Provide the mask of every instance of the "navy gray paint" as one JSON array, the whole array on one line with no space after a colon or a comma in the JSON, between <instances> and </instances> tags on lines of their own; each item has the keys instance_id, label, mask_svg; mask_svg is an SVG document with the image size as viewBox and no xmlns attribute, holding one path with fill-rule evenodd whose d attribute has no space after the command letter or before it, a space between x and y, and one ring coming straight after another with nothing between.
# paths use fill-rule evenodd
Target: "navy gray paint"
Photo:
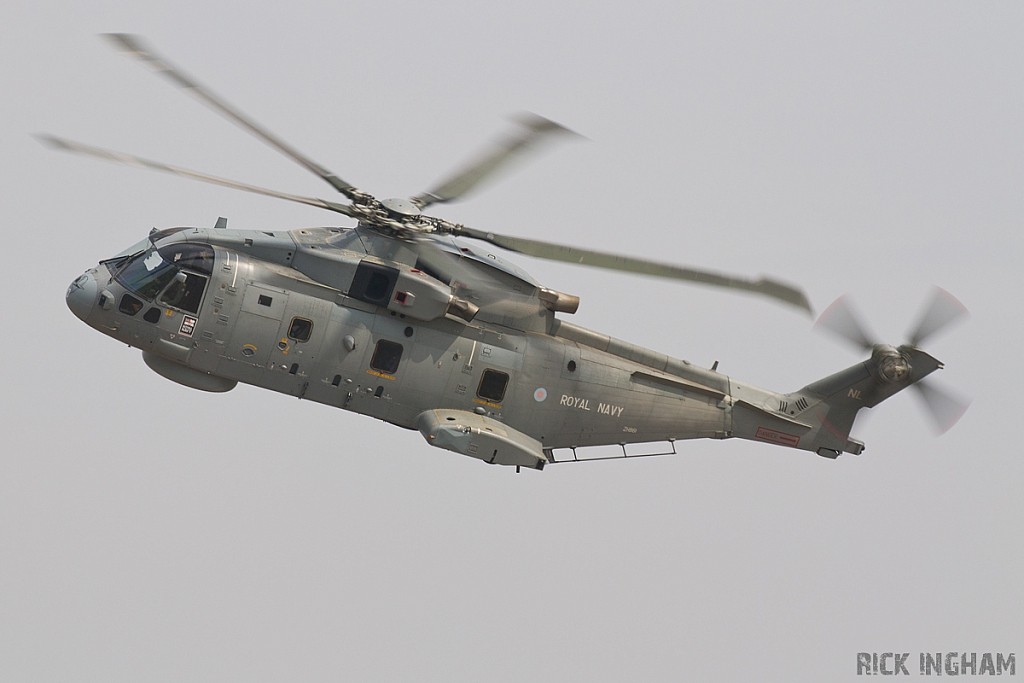
<instances>
[{"instance_id":1,"label":"navy gray paint","mask_svg":"<svg viewBox=\"0 0 1024 683\"><path fill-rule=\"evenodd\" d=\"M219 228L170 231L153 236L158 247L184 241L214 245L216 261L198 313L190 323L184 312L164 305L156 322L119 312L116 303L126 291L101 264L74 282L67 296L69 308L90 326L143 351L148 366L169 379L205 391L226 391L241 382L356 412L421 432L430 444L490 462L540 469L555 460L553 449L694 439L745 438L837 457L841 452L860 453L864 446L848 437L858 409L876 404L942 366L917 348L899 347L914 369L898 382L880 382L875 357L789 394L764 390L716 372L559 320L544 302L539 284L512 264L453 242L460 264L493 285L472 294L481 309L470 323L446 311L451 289L415 268L416 251L401 252L401 243L361 229L321 228L269 233ZM399 286L417 293L403 304L373 305L348 294L357 270L363 262L399 265ZM398 369L391 375L370 368L371 353L380 339L403 345ZM507 373L510 379L500 404L477 395L486 369ZM309 340L289 339L289 323L297 317L313 322Z\"/></svg>"}]
</instances>

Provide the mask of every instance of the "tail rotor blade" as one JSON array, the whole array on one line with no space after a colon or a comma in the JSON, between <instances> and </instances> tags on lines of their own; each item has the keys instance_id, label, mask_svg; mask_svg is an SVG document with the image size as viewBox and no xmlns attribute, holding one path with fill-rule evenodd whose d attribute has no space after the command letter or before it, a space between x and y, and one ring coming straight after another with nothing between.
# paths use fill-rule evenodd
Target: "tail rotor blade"
<instances>
[{"instance_id":1,"label":"tail rotor blade","mask_svg":"<svg viewBox=\"0 0 1024 683\"><path fill-rule=\"evenodd\" d=\"M924 340L934 334L958 320L969 315L967 308L951 294L939 287L935 287L932 299L923 312L921 318L911 334L909 342L912 346L919 347Z\"/></svg>"},{"instance_id":2,"label":"tail rotor blade","mask_svg":"<svg viewBox=\"0 0 1024 683\"><path fill-rule=\"evenodd\" d=\"M971 401L961 397L954 396L936 387L934 383L923 380L911 386L913 386L934 423L937 432L940 436L954 426L969 408Z\"/></svg>"},{"instance_id":3,"label":"tail rotor blade","mask_svg":"<svg viewBox=\"0 0 1024 683\"><path fill-rule=\"evenodd\" d=\"M850 342L863 350L871 350L874 345L872 338L865 330L864 326L850 304L847 296L843 295L830 305L820 316L813 327L820 329L824 329Z\"/></svg>"}]
</instances>

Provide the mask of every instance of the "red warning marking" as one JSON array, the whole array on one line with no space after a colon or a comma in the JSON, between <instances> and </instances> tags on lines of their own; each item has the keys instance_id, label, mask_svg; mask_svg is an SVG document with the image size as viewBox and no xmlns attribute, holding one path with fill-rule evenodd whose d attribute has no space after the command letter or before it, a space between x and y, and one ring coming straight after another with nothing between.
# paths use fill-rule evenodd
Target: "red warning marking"
<instances>
[{"instance_id":1,"label":"red warning marking","mask_svg":"<svg viewBox=\"0 0 1024 683\"><path fill-rule=\"evenodd\" d=\"M790 447L796 447L800 441L800 437L798 436L761 427L756 430L756 437L767 441Z\"/></svg>"}]
</instances>

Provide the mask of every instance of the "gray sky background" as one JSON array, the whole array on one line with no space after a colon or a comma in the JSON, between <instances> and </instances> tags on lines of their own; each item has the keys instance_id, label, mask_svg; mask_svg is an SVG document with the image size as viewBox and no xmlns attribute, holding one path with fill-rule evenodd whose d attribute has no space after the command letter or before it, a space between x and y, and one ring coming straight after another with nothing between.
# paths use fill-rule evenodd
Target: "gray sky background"
<instances>
[{"instance_id":1,"label":"gray sky background","mask_svg":"<svg viewBox=\"0 0 1024 683\"><path fill-rule=\"evenodd\" d=\"M7 2L0 7L0 161L3 305L0 485L0 679L15 681L388 681L853 680L858 651L910 651L913 676L921 650L1024 653L1020 358L1024 195L1024 11L1018 3L877 2L835 3L461 3L435 3ZM592 139L563 146L466 203L439 209L440 215L472 226L750 275L765 273L803 285L818 311L846 292L882 338L901 343L934 283L956 294L973 318L926 345L947 367L936 379L975 400L962 422L938 440L909 392L889 400L853 430L868 450L833 462L802 452L740 441L683 443L679 457L559 466L520 474L428 447L419 435L377 421L244 386L211 396L170 383L144 367L140 354L84 326L64 306L64 289L80 272L141 239L152 226L211 225L223 214L233 228L282 229L339 223L326 212L45 150L28 134L44 131L298 194L328 194L321 182L95 39L101 31L134 31L257 120L347 180L380 196L407 196L424 189L500 130L508 114L530 109ZM576 322L770 388L789 391L859 360L853 351L810 329L811 320L765 300L515 257L545 285L583 296Z\"/></svg>"}]
</instances>

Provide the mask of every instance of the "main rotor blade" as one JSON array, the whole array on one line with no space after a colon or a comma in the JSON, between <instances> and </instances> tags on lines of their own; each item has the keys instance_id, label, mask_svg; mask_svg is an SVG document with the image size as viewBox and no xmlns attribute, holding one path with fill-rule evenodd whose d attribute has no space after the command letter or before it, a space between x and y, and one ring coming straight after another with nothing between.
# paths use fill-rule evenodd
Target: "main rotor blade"
<instances>
[{"instance_id":1,"label":"main rotor blade","mask_svg":"<svg viewBox=\"0 0 1024 683\"><path fill-rule=\"evenodd\" d=\"M934 423L938 434L941 435L953 427L965 413L971 404L970 400L954 396L937 388L934 383L923 380L911 386L913 386Z\"/></svg>"},{"instance_id":2,"label":"main rotor blade","mask_svg":"<svg viewBox=\"0 0 1024 683\"><path fill-rule=\"evenodd\" d=\"M706 271L702 271L625 256L560 245L542 241L501 235L460 226L453 234L486 241L511 251L546 259L698 283L725 288L752 292L773 298L802 309L810 313L811 309L808 299L802 291L786 284L770 279L749 280Z\"/></svg>"},{"instance_id":3,"label":"main rotor blade","mask_svg":"<svg viewBox=\"0 0 1024 683\"><path fill-rule=\"evenodd\" d=\"M445 250L435 238L426 236L411 237L410 243L417 256L417 267L426 269L432 275L456 288L466 290L477 296L470 298L485 298L489 300L514 299L522 295L501 281L488 277L480 270L472 265L472 260L463 257L456 251ZM493 269L486 270L493 273Z\"/></svg>"},{"instance_id":4,"label":"main rotor blade","mask_svg":"<svg viewBox=\"0 0 1024 683\"><path fill-rule=\"evenodd\" d=\"M507 169L514 160L521 160L528 151L537 149L547 140L559 135L583 137L557 123L532 113L524 113L517 118L520 130L501 139L474 160L453 174L429 191L411 198L422 209L432 204L455 201L464 197L485 180L492 177L503 169Z\"/></svg>"},{"instance_id":5,"label":"main rotor blade","mask_svg":"<svg viewBox=\"0 0 1024 683\"><path fill-rule=\"evenodd\" d=\"M447 251L436 239L426 236L411 238L410 243L417 256L416 267L424 270L430 275L450 284L456 295L487 311L491 315L523 315L528 308L541 305L530 286L527 293L514 290L508 281L514 277L489 267L476 268L472 259L462 257L458 251Z\"/></svg>"},{"instance_id":6,"label":"main rotor blade","mask_svg":"<svg viewBox=\"0 0 1024 683\"><path fill-rule=\"evenodd\" d=\"M827 330L852 343L862 350L870 351L874 345L871 334L867 333L864 326L850 304L847 295L842 295L824 311L813 327Z\"/></svg>"},{"instance_id":7,"label":"main rotor blade","mask_svg":"<svg viewBox=\"0 0 1024 683\"><path fill-rule=\"evenodd\" d=\"M164 76L194 97L209 106L321 178L350 199L355 199L352 192L355 188L326 169L300 153L260 126L192 79L179 69L157 55L137 36L120 33L103 34L119 51L142 62L156 73Z\"/></svg>"},{"instance_id":8,"label":"main rotor blade","mask_svg":"<svg viewBox=\"0 0 1024 683\"><path fill-rule=\"evenodd\" d=\"M461 258L456 254L445 252L432 237L418 236L410 239L410 244L417 257L416 267L426 270L429 274L454 287L456 286L478 288L480 284L480 278L477 274L469 272L469 268L461 262Z\"/></svg>"},{"instance_id":9,"label":"main rotor blade","mask_svg":"<svg viewBox=\"0 0 1024 683\"><path fill-rule=\"evenodd\" d=\"M151 169L170 173L183 177L303 204L329 210L349 216L354 215L349 206L318 199L289 194L169 165L118 152L98 148L48 135L38 135L37 138L43 143L60 150L91 156L131 166Z\"/></svg>"},{"instance_id":10,"label":"main rotor blade","mask_svg":"<svg viewBox=\"0 0 1024 683\"><path fill-rule=\"evenodd\" d=\"M961 318L969 315L967 309L950 293L936 286L931 301L922 313L920 320L911 334L909 343L917 348L927 338Z\"/></svg>"}]
</instances>

